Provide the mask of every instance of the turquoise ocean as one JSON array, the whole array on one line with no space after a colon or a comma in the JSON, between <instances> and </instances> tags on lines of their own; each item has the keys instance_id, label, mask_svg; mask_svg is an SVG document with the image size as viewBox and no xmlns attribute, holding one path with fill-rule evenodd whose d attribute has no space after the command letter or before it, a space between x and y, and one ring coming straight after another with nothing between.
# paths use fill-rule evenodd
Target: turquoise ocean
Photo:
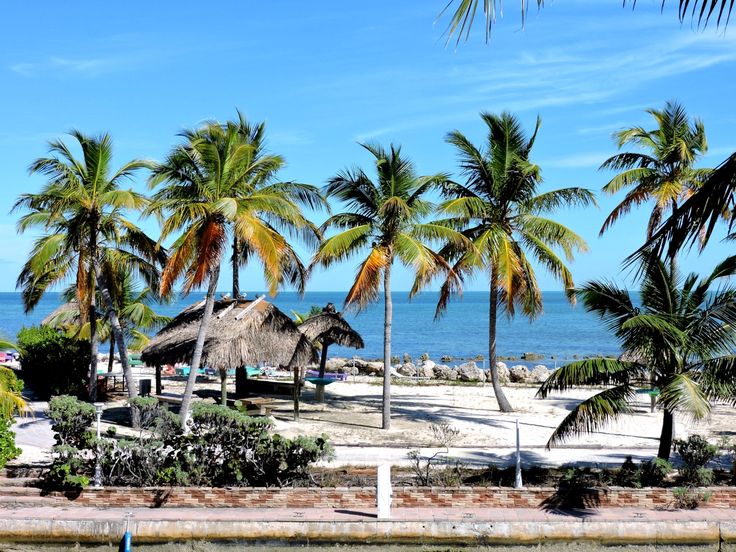
<instances>
[{"instance_id":1,"label":"turquoise ocean","mask_svg":"<svg viewBox=\"0 0 736 552\"><path fill-rule=\"evenodd\" d=\"M406 353L416 358L425 353L438 362L443 355L451 356L455 362L480 355L487 355L488 311L488 294L483 292L467 292L452 302L447 311L439 320L433 319L438 293L424 292L410 301L406 292L392 293L394 303L393 354L401 356ZM616 355L620 352L617 343L605 329L597 317L587 312L580 306L570 306L563 292L544 292L544 314L533 322L519 315L511 321L501 314L498 326L498 355L517 358L527 351L545 356L544 360L525 363L530 364L542 363L552 367L578 357L598 355ZM60 305L60 295L53 293L47 294L33 312L25 315L19 293L0 293L0 335L13 340L21 327L37 324L48 314ZM364 349L359 351L334 347L330 349L330 356L377 358L382 357L383 315L382 300L358 314L347 312L345 317L363 337L366 345ZM331 301L341 310L346 292L308 292L302 297L292 292L282 292L270 300L290 316L294 312L307 312L312 305L322 306ZM155 306L160 313L173 317L186 306L202 299L204 293L193 293L169 304Z\"/></svg>"}]
</instances>

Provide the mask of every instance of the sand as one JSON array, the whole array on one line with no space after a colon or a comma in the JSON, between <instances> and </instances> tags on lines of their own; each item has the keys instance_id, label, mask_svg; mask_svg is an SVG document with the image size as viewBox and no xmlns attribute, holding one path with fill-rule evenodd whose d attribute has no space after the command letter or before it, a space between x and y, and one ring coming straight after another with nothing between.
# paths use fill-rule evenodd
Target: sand
<instances>
[{"instance_id":1,"label":"sand","mask_svg":"<svg viewBox=\"0 0 736 552\"><path fill-rule=\"evenodd\" d=\"M456 447L509 447L515 444L515 420L519 419L525 447L544 447L559 422L582 400L599 391L595 389L577 389L540 399L535 398L536 386L514 385L504 386L505 393L516 410L512 413L500 413L490 384L444 384L433 381L415 383L399 382L392 385L392 428L387 431L381 430L381 379L364 376L326 386L326 404L314 403L314 385L306 383L301 398L301 415L299 423L292 420L292 401L286 397L275 400L273 415L277 431L289 436L300 434L317 435L326 433L335 445L354 445L424 447L439 446L432 432L431 424L448 424L458 431L457 439L451 444ZM641 395L634 414L621 417L618 421L595 433L568 440L566 444L573 447L652 448L657 446L662 422L661 411L650 412L649 396ZM716 405L708 419L696 421L679 417L676 422L676 437L683 438L694 433L706 435L715 442L722 437L736 437L736 413L731 406ZM184 386L184 378L164 378L165 393L180 393ZM219 379L203 380L196 386L219 389ZM231 380L229 391L234 393L234 384Z\"/></svg>"}]
</instances>

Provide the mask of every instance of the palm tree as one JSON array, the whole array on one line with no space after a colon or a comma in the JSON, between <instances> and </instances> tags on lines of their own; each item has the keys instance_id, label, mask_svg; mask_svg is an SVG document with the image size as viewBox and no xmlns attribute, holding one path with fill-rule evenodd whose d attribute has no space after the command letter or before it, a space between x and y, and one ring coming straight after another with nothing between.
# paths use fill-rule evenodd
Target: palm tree
<instances>
[{"instance_id":1,"label":"palm tree","mask_svg":"<svg viewBox=\"0 0 736 552\"><path fill-rule=\"evenodd\" d=\"M46 233L37 240L18 278L26 312L32 310L49 287L74 277L77 301L82 318L90 324L91 360L89 382L90 400L96 400L97 340L97 291L101 294L121 356L130 396L137 397L137 389L125 355L126 347L123 331L109 293L110 284L104 271L98 269L107 259L114 258L121 270L132 271L151 282L157 276L156 263L165 259L165 252L126 217L125 211L143 209L149 200L131 189L121 189L121 184L132 177L139 169L149 167L149 162L134 159L113 172L112 165L112 140L108 134L91 138L75 130L70 133L81 148L82 158L77 158L63 141L56 140L49 142L51 156L35 160L30 167L30 172L45 175L50 180L38 194L21 194L13 209L23 208L30 211L19 220L18 229L21 233L32 227L41 227Z\"/></svg>"},{"instance_id":2,"label":"palm tree","mask_svg":"<svg viewBox=\"0 0 736 552\"><path fill-rule=\"evenodd\" d=\"M664 413L658 453L659 458L668 459L671 451L675 413L682 413L698 420L707 416L714 400L736 400L736 357L733 353L736 342L736 288L719 283L736 273L736 257L730 257L716 267L712 273L699 281L695 273L683 279L667 264L656 257L649 257L643 268L644 273L640 293L640 303L625 290L605 281L588 283L576 292L583 302L587 311L596 313L620 341L624 354L619 359L597 358L574 362L556 370L537 392L542 399L552 392L585 385L605 385L606 389L583 401L570 412L550 437L548 448L572 436L595 431L617 417L632 412L631 403L638 387L650 387L659 391L658 404Z\"/></svg>"},{"instance_id":3,"label":"palm tree","mask_svg":"<svg viewBox=\"0 0 736 552\"><path fill-rule=\"evenodd\" d=\"M719 220L728 219L729 239L733 240L736 236L732 231L736 219L731 214L736 204L734 197L736 193L736 153L733 153L706 177L700 188L671 215L643 246L628 258L627 263L645 257L651 251L658 255L665 254L670 257L675 257L680 250L698 243L701 250L706 246Z\"/></svg>"},{"instance_id":4,"label":"palm tree","mask_svg":"<svg viewBox=\"0 0 736 552\"><path fill-rule=\"evenodd\" d=\"M180 410L183 421L187 419L196 376L199 368L208 325L212 314L221 265L230 232L237 238L241 251L247 251L248 258L256 258L261 262L270 291L273 295L284 281L298 278L305 273L293 264L298 258L287 240L278 230L284 228L293 234L306 235L314 226L306 220L299 207L283 190L283 185L274 184L259 190L248 189L243 183L252 181L253 161L253 146L247 143L238 124L209 122L198 129L183 131L184 143L174 148L163 163L156 166L149 182L152 187L165 183L153 196L153 203L147 212L157 214L161 222L161 240L181 231L172 246L172 252L162 274L161 293L168 296L178 278L183 277L183 292L187 293L205 284L207 288L205 307L192 358L190 371Z\"/></svg>"},{"instance_id":5,"label":"palm tree","mask_svg":"<svg viewBox=\"0 0 736 552\"><path fill-rule=\"evenodd\" d=\"M647 153L633 152L618 153L601 164L601 169L620 171L603 189L606 194L614 194L626 188L631 188L623 199L607 217L600 231L601 235L622 216L630 212L632 208L647 202L655 201L647 226L646 239L650 239L663 220L666 211L675 212L680 202L691 196L700 186L712 169L694 169L696 160L707 151L707 142L703 123L697 119L691 122L683 106L676 102L667 102L663 110L650 109L646 111L655 119L656 128L651 131L639 126L618 131L615 136L619 149L626 145L634 145Z\"/></svg>"},{"instance_id":6,"label":"palm tree","mask_svg":"<svg viewBox=\"0 0 736 552\"><path fill-rule=\"evenodd\" d=\"M448 43L454 34L457 34L457 44L464 36L467 40L471 29L480 3L482 7L485 21L485 38L487 43L490 39L492 29L496 22L497 18L503 14L503 0L457 0L456 7L451 16L446 32L448 36ZM688 18L688 12L692 21L696 23L698 27L705 27L715 18L716 27L727 26L735 3L731 0L678 0L678 16L681 22ZM522 26L524 25L528 9L533 2L529 0L520 0ZM448 0L440 15L456 3L455 0ZM544 0L536 0L537 9L541 9L544 5ZM631 5L636 6L636 0L630 0ZM623 0L623 6L627 4L627 0ZM663 8L666 0L663 0L662 4Z\"/></svg>"},{"instance_id":7,"label":"palm tree","mask_svg":"<svg viewBox=\"0 0 736 552\"><path fill-rule=\"evenodd\" d=\"M438 268L449 269L446 262L424 242L442 239L456 241L462 238L449 227L423 221L433 212L433 205L424 197L432 188L444 186L446 175L417 176L412 162L401 155L400 148L392 145L388 151L379 145L360 144L374 156L377 181L373 181L360 169L342 171L330 179L325 188L325 194L346 204L346 211L332 216L323 224L322 231L335 227L341 231L323 241L314 257L313 263L327 267L361 253L368 253L360 265L354 282L345 299L345 305L360 310L378 298L382 279L384 298L384 357L382 429L390 429L391 333L392 327L391 273L393 264L397 260L414 271L418 277L412 294L419 292L419 285L430 273L435 274Z\"/></svg>"},{"instance_id":8,"label":"palm tree","mask_svg":"<svg viewBox=\"0 0 736 552\"><path fill-rule=\"evenodd\" d=\"M248 148L245 153L250 157L244 164L242 177L235 182L234 193L243 208L239 216L241 228L246 228L246 236L241 237L238 232L233 232L231 257L233 278L232 295L237 298L240 294L239 269L245 266L254 255L254 240L247 236L253 226L251 219L255 217L273 229L277 228L293 235L308 245L316 247L319 241L319 230L309 221L301 216L296 224L292 209L286 209L286 216L282 216L280 205L295 204L313 210L320 210L326 207L326 202L317 188L311 185L290 181L282 182L276 181L277 173L287 164L282 156L267 153L265 147L265 123L249 123L241 112L237 110L237 120L227 124L235 129L239 138ZM271 287L286 282L303 294L308 271L291 245L285 240L281 245L282 273L272 282L270 271L264 271L264 276ZM273 207L264 211L258 207L266 201Z\"/></svg>"},{"instance_id":9,"label":"palm tree","mask_svg":"<svg viewBox=\"0 0 736 552\"><path fill-rule=\"evenodd\" d=\"M572 275L554 249L560 249L568 261L572 261L575 252L587 251L586 242L570 229L544 215L560 207L595 205L594 194L582 188L566 188L539 194L538 189L541 182L540 168L528 160L540 125L539 118L532 137L525 136L517 117L505 112L500 115L481 113L488 130L485 146L477 147L459 131L450 132L446 140L456 148L465 184L454 183L445 189L446 200L439 206L439 212L449 217L448 222L462 231L473 247L457 247L453 242L441 249L440 254L453 262L452 275L442 286L437 311L437 316L445 309L459 282L478 271L487 271L489 276L489 360L493 389L500 409L506 413L513 410L501 387L496 366L496 327L499 306L512 318L518 306L524 315L533 318L541 314L543 305L532 261L539 263L561 281L565 290L574 287Z\"/></svg>"}]
</instances>

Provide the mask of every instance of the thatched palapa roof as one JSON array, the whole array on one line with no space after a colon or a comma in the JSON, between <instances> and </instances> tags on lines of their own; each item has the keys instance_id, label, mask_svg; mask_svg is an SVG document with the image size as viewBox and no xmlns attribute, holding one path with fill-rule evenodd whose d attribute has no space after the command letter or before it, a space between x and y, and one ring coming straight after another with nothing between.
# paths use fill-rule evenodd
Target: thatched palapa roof
<instances>
[{"instance_id":1,"label":"thatched palapa roof","mask_svg":"<svg viewBox=\"0 0 736 552\"><path fill-rule=\"evenodd\" d=\"M202 366L223 370L248 365L263 363L286 366L303 366L315 360L315 351L310 341L300 332L291 318L261 297L254 300L221 299L215 302L213 315L209 325L202 358ZM141 357L146 364L159 366L191 361L204 307L204 300L185 309L160 331L150 342L142 352Z\"/></svg>"},{"instance_id":2,"label":"thatched palapa roof","mask_svg":"<svg viewBox=\"0 0 736 552\"><path fill-rule=\"evenodd\" d=\"M364 348L364 342L361 336L344 319L341 314L335 311L329 304L322 312L307 319L299 326L299 330L311 341L318 340L327 340L328 344L332 344L359 349Z\"/></svg>"},{"instance_id":3,"label":"thatched palapa roof","mask_svg":"<svg viewBox=\"0 0 736 552\"><path fill-rule=\"evenodd\" d=\"M79 307L77 301L71 301L61 305L56 309L44 318L41 322L42 325L48 325L56 327L75 326L79 326L81 322Z\"/></svg>"}]
</instances>

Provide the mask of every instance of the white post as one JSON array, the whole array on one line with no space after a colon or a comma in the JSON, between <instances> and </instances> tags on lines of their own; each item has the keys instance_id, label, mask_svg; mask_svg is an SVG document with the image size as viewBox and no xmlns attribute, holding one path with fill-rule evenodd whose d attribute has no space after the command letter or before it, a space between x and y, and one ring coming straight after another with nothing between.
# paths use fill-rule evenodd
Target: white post
<instances>
[{"instance_id":1,"label":"white post","mask_svg":"<svg viewBox=\"0 0 736 552\"><path fill-rule=\"evenodd\" d=\"M378 466L377 471L377 490L376 494L377 504L377 518L380 520L386 520L390 519L391 498L392 494L391 489L391 465L387 463Z\"/></svg>"},{"instance_id":2,"label":"white post","mask_svg":"<svg viewBox=\"0 0 736 552\"><path fill-rule=\"evenodd\" d=\"M103 410L104 404L99 402L94 404L96 412L96 433L97 439L101 439L101 415Z\"/></svg>"},{"instance_id":3,"label":"white post","mask_svg":"<svg viewBox=\"0 0 736 552\"><path fill-rule=\"evenodd\" d=\"M95 462L95 471L93 483L94 487L98 488L102 488L102 469L100 464L101 446L100 448L101 430L101 416L104 405L103 403L94 403L96 414L96 418L97 422L96 425L97 445L96 443L97 452Z\"/></svg>"},{"instance_id":4,"label":"white post","mask_svg":"<svg viewBox=\"0 0 736 552\"><path fill-rule=\"evenodd\" d=\"M520 443L520 430L519 421L517 417L516 422L516 468L514 488L519 489L523 488L521 468Z\"/></svg>"}]
</instances>

